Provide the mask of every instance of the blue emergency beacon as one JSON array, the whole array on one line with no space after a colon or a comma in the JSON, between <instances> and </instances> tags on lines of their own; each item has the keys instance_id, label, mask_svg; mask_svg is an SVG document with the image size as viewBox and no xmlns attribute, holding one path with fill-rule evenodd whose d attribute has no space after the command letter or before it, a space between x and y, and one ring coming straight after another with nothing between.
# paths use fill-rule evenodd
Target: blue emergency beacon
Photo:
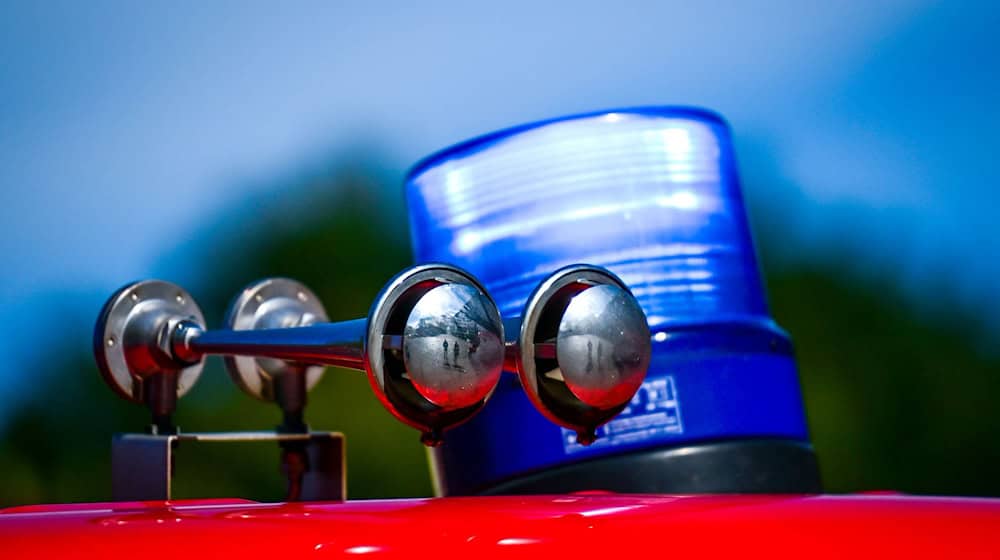
<instances>
[{"instance_id":1,"label":"blue emergency beacon","mask_svg":"<svg viewBox=\"0 0 1000 560\"><path fill-rule=\"evenodd\" d=\"M627 283L647 315L653 343L652 361L642 387L622 414L598 430L598 440L587 447L578 443L574 433L548 422L529 402L514 375L505 375L491 401L477 417L450 432L432 459L436 484L442 494L562 492L598 489L626 492L819 492L819 474L808 433L791 341L770 317L741 193L728 125L717 115L705 110L680 107L651 107L598 112L527 124L469 140L428 157L411 170L405 183L416 262L445 262L464 268L481 279L507 318L518 314L534 287L553 271L578 262L606 267Z\"/></svg>"}]
</instances>

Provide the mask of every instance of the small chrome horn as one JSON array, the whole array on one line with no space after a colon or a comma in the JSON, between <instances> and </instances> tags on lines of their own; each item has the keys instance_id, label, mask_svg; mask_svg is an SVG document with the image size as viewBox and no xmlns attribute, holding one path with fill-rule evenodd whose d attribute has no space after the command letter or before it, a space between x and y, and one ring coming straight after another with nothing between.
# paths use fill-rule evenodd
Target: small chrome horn
<instances>
[{"instance_id":1,"label":"small chrome horn","mask_svg":"<svg viewBox=\"0 0 1000 560\"><path fill-rule=\"evenodd\" d=\"M203 324L204 320L201 310L188 293L174 284L157 280L145 280L126 285L114 293L104 305L95 327L93 346L96 362L104 380L115 392L127 400L146 405L152 413L151 433L170 434L177 432L172 420L178 398L187 393L197 381L203 369L203 363L178 361L172 355L169 338L162 335L170 332L183 322Z\"/></svg>"},{"instance_id":2,"label":"small chrome horn","mask_svg":"<svg viewBox=\"0 0 1000 560\"><path fill-rule=\"evenodd\" d=\"M318 297L305 285L289 278L270 278L250 284L234 299L227 313L225 323L229 330L236 331L295 328L328 322L327 314ZM303 416L308 392L319 382L325 370L324 366L241 355L227 355L224 359L225 366L234 382L246 393L260 400L277 403L282 410L284 417L281 429L285 431L308 431ZM177 349L185 349L191 344L186 344ZM197 331L190 331L187 335L194 335Z\"/></svg>"},{"instance_id":3,"label":"small chrome horn","mask_svg":"<svg viewBox=\"0 0 1000 560\"><path fill-rule=\"evenodd\" d=\"M608 270L588 265L574 265L555 272L540 284L528 299L521 317L508 322L508 333L517 340L508 341L507 369L516 371L523 387L534 406L552 422L575 431L581 444L591 444L596 438L595 429L622 411L642 384L650 361L651 351L650 331L643 311L624 283Z\"/></svg>"}]
</instances>

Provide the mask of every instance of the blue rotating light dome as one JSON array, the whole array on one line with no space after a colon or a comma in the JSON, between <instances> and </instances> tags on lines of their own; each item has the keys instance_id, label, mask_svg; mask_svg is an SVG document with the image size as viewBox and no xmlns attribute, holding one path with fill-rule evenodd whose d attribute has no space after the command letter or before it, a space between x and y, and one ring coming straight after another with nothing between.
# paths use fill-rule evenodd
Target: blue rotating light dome
<instances>
[{"instance_id":1,"label":"blue rotating light dome","mask_svg":"<svg viewBox=\"0 0 1000 560\"><path fill-rule=\"evenodd\" d=\"M516 316L537 284L554 270L579 262L607 267L628 284L647 315L653 339L653 357L644 385L623 413L598 430L598 440L590 446L579 445L573 433L549 423L531 406L513 376L507 376L479 417L452 431L434 457L435 476L444 493L459 494L517 489L517 482L568 466L645 453L661 457L642 467L655 470L667 458L695 454L690 449L734 442L773 443L800 449L808 457L802 469L815 471L790 339L770 318L742 197L727 123L711 112L693 108L655 107L593 113L528 124L469 140L426 158L409 173L406 188L414 251L417 262L445 262L471 271L485 284L506 317ZM723 462L747 460L745 452L712 455ZM674 490L674 486L635 484L637 491ZM617 488L619 484L589 477L591 486ZM725 484L700 489L728 489ZM563 483L552 489L575 489Z\"/></svg>"}]
</instances>

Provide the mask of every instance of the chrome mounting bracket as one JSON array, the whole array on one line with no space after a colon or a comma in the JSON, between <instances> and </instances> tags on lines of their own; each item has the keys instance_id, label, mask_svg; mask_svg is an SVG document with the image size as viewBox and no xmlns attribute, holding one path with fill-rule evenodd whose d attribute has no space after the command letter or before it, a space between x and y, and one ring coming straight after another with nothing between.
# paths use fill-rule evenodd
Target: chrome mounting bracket
<instances>
[{"instance_id":1,"label":"chrome mounting bracket","mask_svg":"<svg viewBox=\"0 0 1000 560\"><path fill-rule=\"evenodd\" d=\"M332 432L286 433L262 431L258 432L184 433L160 435L128 433L115 435L112 440L112 494L115 501L164 501L172 499L173 481L175 477L175 456L182 443L227 443L274 442L285 444L300 442L305 451L306 464L302 466L301 487L295 499L310 501L341 501L346 499L345 441L341 433Z\"/></svg>"}]
</instances>

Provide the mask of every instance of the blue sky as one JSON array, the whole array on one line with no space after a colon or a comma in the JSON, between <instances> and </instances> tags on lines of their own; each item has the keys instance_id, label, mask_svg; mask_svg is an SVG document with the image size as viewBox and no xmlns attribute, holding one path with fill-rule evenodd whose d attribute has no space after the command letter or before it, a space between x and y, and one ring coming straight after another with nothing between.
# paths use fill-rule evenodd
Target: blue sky
<instances>
[{"instance_id":1,"label":"blue sky","mask_svg":"<svg viewBox=\"0 0 1000 560\"><path fill-rule=\"evenodd\" d=\"M903 289L923 298L934 277L950 277L962 302L994 317L1000 306L992 293L1000 242L996 225L1000 80L996 35L1000 8L991 2L851 1L837 2L508 2L474 5L461 2L398 3L224 2L52 2L0 4L0 216L7 229L0 242L7 267L0 281L0 343L13 373L27 368L44 349L43 337L62 321L91 321L105 296L128 279L157 275L181 281L198 278L197 270L163 270L163 257L198 231L277 178L317 164L331 154L376 145L389 165L402 169L431 151L473 135L525 121L594 109L646 104L694 104L725 114L735 130L744 178L757 200L774 200L793 217L793 245L807 251L846 239L867 247L869 261L897 271ZM4 380L0 407L20 390Z\"/></svg>"}]
</instances>

